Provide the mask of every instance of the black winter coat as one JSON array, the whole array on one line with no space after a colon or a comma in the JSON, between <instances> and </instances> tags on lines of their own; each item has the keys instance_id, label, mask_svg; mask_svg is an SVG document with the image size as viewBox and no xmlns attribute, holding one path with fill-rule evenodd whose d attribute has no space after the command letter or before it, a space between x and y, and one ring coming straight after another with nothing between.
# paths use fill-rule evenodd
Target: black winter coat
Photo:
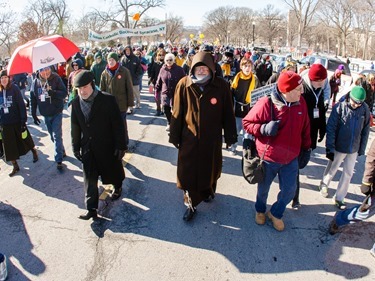
<instances>
[{"instance_id":1,"label":"black winter coat","mask_svg":"<svg viewBox=\"0 0 375 281\"><path fill-rule=\"evenodd\" d=\"M74 151L81 151L83 159L84 171L91 171L90 166L94 164L102 180L103 184L120 183L125 177L125 175L121 160L118 160L114 155L115 149L126 150L127 146L125 142L125 134L123 122L118 106L114 97L110 95L99 92L95 98L91 110L89 120L86 122L80 106L80 102L78 97L74 99L72 103L71 126L72 146Z\"/></svg>"},{"instance_id":2,"label":"black winter coat","mask_svg":"<svg viewBox=\"0 0 375 281\"><path fill-rule=\"evenodd\" d=\"M312 150L316 148L317 144L318 134L320 139L323 139L326 133L326 110L324 104L324 94L322 90L318 98L318 103L316 97L311 88L303 81L303 86L304 92L302 96L304 97L308 109L308 113L310 121L310 128L311 146ZM319 113L319 118L314 118L314 108L318 107Z\"/></svg>"}]
</instances>

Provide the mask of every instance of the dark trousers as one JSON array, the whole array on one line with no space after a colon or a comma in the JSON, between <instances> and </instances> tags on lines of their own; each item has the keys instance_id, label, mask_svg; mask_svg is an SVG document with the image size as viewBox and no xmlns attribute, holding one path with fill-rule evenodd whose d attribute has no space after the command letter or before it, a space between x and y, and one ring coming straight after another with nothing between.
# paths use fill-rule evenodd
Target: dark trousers
<instances>
[{"instance_id":1,"label":"dark trousers","mask_svg":"<svg viewBox=\"0 0 375 281\"><path fill-rule=\"evenodd\" d=\"M99 201L98 180L101 174L98 169L96 164L95 159L90 153L83 154L83 176L84 180L85 202L87 210L97 209ZM114 186L115 190L119 189L122 185L122 180L119 182L111 182Z\"/></svg>"},{"instance_id":2,"label":"dark trousers","mask_svg":"<svg viewBox=\"0 0 375 281\"><path fill-rule=\"evenodd\" d=\"M170 124L171 120L172 113L171 112L171 107L169 106L163 106L164 111L164 115L165 114L168 121L168 124Z\"/></svg>"},{"instance_id":3,"label":"dark trousers","mask_svg":"<svg viewBox=\"0 0 375 281\"><path fill-rule=\"evenodd\" d=\"M127 114L126 112L121 112L121 116L123 120L124 127L125 133L125 140L127 147L129 143L128 129L127 122L126 118Z\"/></svg>"},{"instance_id":4,"label":"dark trousers","mask_svg":"<svg viewBox=\"0 0 375 281\"><path fill-rule=\"evenodd\" d=\"M84 162L83 167L84 186L85 196L85 202L87 210L98 209L99 196L98 187L98 182L99 174L97 169L95 163L91 163L85 164Z\"/></svg>"}]
</instances>

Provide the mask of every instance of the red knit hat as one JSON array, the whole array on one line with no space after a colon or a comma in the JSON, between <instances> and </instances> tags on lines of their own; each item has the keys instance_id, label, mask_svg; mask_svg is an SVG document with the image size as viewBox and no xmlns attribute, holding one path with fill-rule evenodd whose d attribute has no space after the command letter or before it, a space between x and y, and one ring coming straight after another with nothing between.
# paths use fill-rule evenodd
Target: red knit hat
<instances>
[{"instance_id":1,"label":"red knit hat","mask_svg":"<svg viewBox=\"0 0 375 281\"><path fill-rule=\"evenodd\" d=\"M292 71L286 71L281 73L277 82L277 86L280 92L282 93L286 93L291 91L298 87L302 82L302 80L301 76L296 73Z\"/></svg>"},{"instance_id":2,"label":"red knit hat","mask_svg":"<svg viewBox=\"0 0 375 281\"><path fill-rule=\"evenodd\" d=\"M311 66L308 72L308 76L312 82L313 81L323 80L327 78L327 71L323 65L318 63L316 63Z\"/></svg>"}]
</instances>

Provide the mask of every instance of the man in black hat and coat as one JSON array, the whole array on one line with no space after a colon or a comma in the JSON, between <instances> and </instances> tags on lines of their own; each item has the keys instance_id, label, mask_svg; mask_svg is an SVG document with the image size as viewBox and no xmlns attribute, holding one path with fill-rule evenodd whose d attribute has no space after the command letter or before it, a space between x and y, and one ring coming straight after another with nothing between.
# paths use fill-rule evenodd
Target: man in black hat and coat
<instances>
[{"instance_id":1,"label":"man in black hat and coat","mask_svg":"<svg viewBox=\"0 0 375 281\"><path fill-rule=\"evenodd\" d=\"M98 186L98 178L101 177L103 184L114 184L114 190L111 199L116 200L121 196L122 188L122 183L125 178L125 174L121 160L125 154L127 147L125 140L125 132L119 108L115 99L112 95L102 93L95 88L93 73L84 69L74 77L73 85L78 89L78 96L72 101L71 127L72 145L75 157L83 163L83 171L87 213L78 217L81 219L86 220L97 217L97 212L99 199Z\"/></svg>"}]
</instances>

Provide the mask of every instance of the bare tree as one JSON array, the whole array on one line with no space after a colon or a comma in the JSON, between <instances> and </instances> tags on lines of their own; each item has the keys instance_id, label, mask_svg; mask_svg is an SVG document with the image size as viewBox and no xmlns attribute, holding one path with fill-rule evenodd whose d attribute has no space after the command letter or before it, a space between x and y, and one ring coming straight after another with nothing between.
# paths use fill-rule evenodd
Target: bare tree
<instances>
[{"instance_id":1,"label":"bare tree","mask_svg":"<svg viewBox=\"0 0 375 281\"><path fill-rule=\"evenodd\" d=\"M31 18L35 21L38 26L38 30L39 30L43 33L41 34L47 35L52 34L55 29L56 31L57 24L55 20L55 18L49 7L49 3L43 0L34 0L36 1L30 3L25 9L23 13L23 17L27 18Z\"/></svg>"},{"instance_id":2,"label":"bare tree","mask_svg":"<svg viewBox=\"0 0 375 281\"><path fill-rule=\"evenodd\" d=\"M303 36L306 28L310 23L314 15L321 0L284 0L284 1L294 12L295 16L297 20L298 28L297 41L297 47L299 48L301 47L302 39Z\"/></svg>"},{"instance_id":3,"label":"bare tree","mask_svg":"<svg viewBox=\"0 0 375 281\"><path fill-rule=\"evenodd\" d=\"M0 1L0 44L2 56L3 55L11 56L14 43L17 39L16 34L17 36L17 19L16 15L10 8L6 2Z\"/></svg>"},{"instance_id":4,"label":"bare tree","mask_svg":"<svg viewBox=\"0 0 375 281\"><path fill-rule=\"evenodd\" d=\"M253 23L258 22L255 24L259 24L258 19L257 21L258 16L256 12L249 8L243 7L234 8L233 15L233 19L231 24L230 35L231 42L235 42L237 46L238 45L244 45L248 48L253 39L252 37L253 35L252 29L253 27ZM256 34L253 34L257 39Z\"/></svg>"},{"instance_id":5,"label":"bare tree","mask_svg":"<svg viewBox=\"0 0 375 281\"><path fill-rule=\"evenodd\" d=\"M38 28L38 26L33 19L29 18L27 20L22 23L21 24L18 29L18 36L17 34L19 44L23 44L29 41L40 37L44 35L42 33Z\"/></svg>"},{"instance_id":6,"label":"bare tree","mask_svg":"<svg viewBox=\"0 0 375 281\"><path fill-rule=\"evenodd\" d=\"M166 29L167 29L166 37L166 41L170 40L173 44L178 38L181 40L181 37L183 33L183 21L182 17L175 16L172 14L170 14L167 19Z\"/></svg>"},{"instance_id":7,"label":"bare tree","mask_svg":"<svg viewBox=\"0 0 375 281\"><path fill-rule=\"evenodd\" d=\"M165 5L165 0L117 0L117 3L112 4L107 11L102 11L95 9L96 12L101 19L108 22L114 22L119 26L125 28L130 28L132 23L132 28L136 27L139 21L132 21L130 17L136 13L140 13L140 18L149 10L153 8L162 7ZM129 45L131 43L131 39L129 36L127 39Z\"/></svg>"},{"instance_id":8,"label":"bare tree","mask_svg":"<svg viewBox=\"0 0 375 281\"><path fill-rule=\"evenodd\" d=\"M50 12L54 17L57 22L57 26L55 31L53 32L58 34L63 35L64 24L66 23L70 16L69 12L67 7L66 0L47 0L47 5L48 9Z\"/></svg>"},{"instance_id":9,"label":"bare tree","mask_svg":"<svg viewBox=\"0 0 375 281\"><path fill-rule=\"evenodd\" d=\"M370 56L369 51L369 41L371 32L375 25L375 18L372 16L375 12L375 5L374 1L370 0L366 0L364 1L356 1L358 5L353 5L353 12L358 33L362 37L363 35L363 40L358 40L356 44L362 52L361 58L366 60Z\"/></svg>"},{"instance_id":10,"label":"bare tree","mask_svg":"<svg viewBox=\"0 0 375 281\"><path fill-rule=\"evenodd\" d=\"M107 22L105 21L94 12L90 12L88 13L83 15L77 22L73 23L72 27L74 36L77 40L78 41L87 41L89 36L89 31L92 30L99 32L107 25Z\"/></svg>"},{"instance_id":11,"label":"bare tree","mask_svg":"<svg viewBox=\"0 0 375 281\"><path fill-rule=\"evenodd\" d=\"M320 12L322 16L322 19L333 21L332 22L336 30L337 38L340 38L339 45L341 45L340 51L342 49L342 55L346 55L347 42L347 38L351 31L352 22L353 18L353 0L326 0L322 6Z\"/></svg>"},{"instance_id":12,"label":"bare tree","mask_svg":"<svg viewBox=\"0 0 375 281\"><path fill-rule=\"evenodd\" d=\"M275 9L276 8L272 5L267 5L266 8L261 11L260 16L260 30L262 30L262 33L264 37L267 41L270 46L274 45L273 42L275 39L277 42L278 35L280 31L282 28L282 23L285 23L284 16L283 18L280 11Z\"/></svg>"},{"instance_id":13,"label":"bare tree","mask_svg":"<svg viewBox=\"0 0 375 281\"><path fill-rule=\"evenodd\" d=\"M220 7L207 13L206 12L204 24L205 28L204 32L215 38L219 38L219 39L222 44L226 44L230 43L230 37L231 33L234 29L231 28L235 13L235 8L228 6L224 7Z\"/></svg>"}]
</instances>

